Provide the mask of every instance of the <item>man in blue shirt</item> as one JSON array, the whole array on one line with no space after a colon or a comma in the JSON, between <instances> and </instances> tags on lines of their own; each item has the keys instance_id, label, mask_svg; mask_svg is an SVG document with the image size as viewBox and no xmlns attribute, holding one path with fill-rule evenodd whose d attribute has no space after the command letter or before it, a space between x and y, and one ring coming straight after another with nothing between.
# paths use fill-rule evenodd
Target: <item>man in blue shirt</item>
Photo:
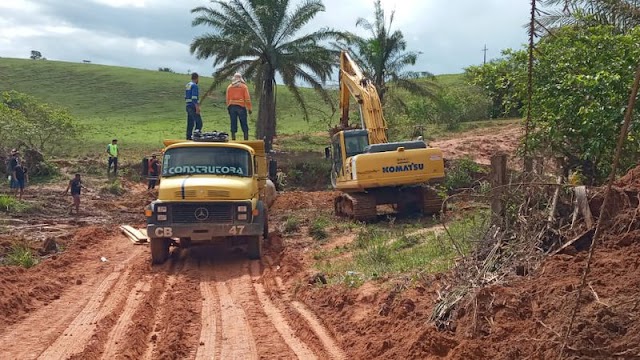
<instances>
[{"instance_id":1,"label":"man in blue shirt","mask_svg":"<svg viewBox=\"0 0 640 360\"><path fill-rule=\"evenodd\" d=\"M198 101L199 95L199 90L198 86L199 78L198 74L194 72L191 76L191 81L186 86L185 93L185 97L187 116L187 126L186 139L191 141L194 128L199 132L202 128L202 121L200 113L200 105Z\"/></svg>"}]
</instances>

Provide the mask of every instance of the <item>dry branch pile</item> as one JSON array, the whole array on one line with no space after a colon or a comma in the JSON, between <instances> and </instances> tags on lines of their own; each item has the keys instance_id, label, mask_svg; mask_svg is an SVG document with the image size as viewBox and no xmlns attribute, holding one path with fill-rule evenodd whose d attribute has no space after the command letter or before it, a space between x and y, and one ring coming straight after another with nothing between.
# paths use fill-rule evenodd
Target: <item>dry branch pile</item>
<instances>
[{"instance_id":1,"label":"dry branch pile","mask_svg":"<svg viewBox=\"0 0 640 360\"><path fill-rule=\"evenodd\" d=\"M558 185L547 179L538 178L525 181L513 178L499 195L505 212L494 218L493 224L478 244L475 250L457 265L439 297L430 319L441 330L473 339L489 340L501 331L508 332L501 340L514 340L508 329L520 331L517 355L531 351L548 356L558 353L576 297L578 285L592 239L604 197L604 188L589 188ZM640 219L640 166L616 182L602 220L602 247L596 255L594 269L588 280L588 286L579 299L579 315L565 350L566 356L640 356L638 325L632 325L632 320L638 320L640 291ZM608 282L613 278L621 282ZM617 272L627 270L623 275Z\"/></svg>"}]
</instances>

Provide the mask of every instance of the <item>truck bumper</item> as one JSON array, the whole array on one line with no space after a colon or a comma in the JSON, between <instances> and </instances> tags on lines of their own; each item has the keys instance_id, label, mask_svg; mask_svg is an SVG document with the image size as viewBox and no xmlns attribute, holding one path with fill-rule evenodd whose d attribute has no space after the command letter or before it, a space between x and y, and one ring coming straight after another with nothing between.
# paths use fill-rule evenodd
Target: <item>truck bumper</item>
<instances>
[{"instance_id":1,"label":"truck bumper","mask_svg":"<svg viewBox=\"0 0 640 360\"><path fill-rule=\"evenodd\" d=\"M203 241L212 240L216 238L223 238L237 236L255 236L262 235L264 231L264 225L261 223L249 223L247 224L165 224L167 225L151 224L147 224L147 236L150 238L189 238L193 241Z\"/></svg>"}]
</instances>

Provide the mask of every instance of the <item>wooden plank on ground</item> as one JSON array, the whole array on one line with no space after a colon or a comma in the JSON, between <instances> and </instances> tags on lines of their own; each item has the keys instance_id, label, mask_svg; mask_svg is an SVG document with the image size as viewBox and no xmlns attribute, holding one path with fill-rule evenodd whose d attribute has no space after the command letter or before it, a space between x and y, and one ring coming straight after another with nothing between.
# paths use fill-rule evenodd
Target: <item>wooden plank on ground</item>
<instances>
[{"instance_id":1,"label":"wooden plank on ground","mask_svg":"<svg viewBox=\"0 0 640 360\"><path fill-rule=\"evenodd\" d=\"M125 235L135 244L147 243L147 236L140 230L134 228L128 225L123 225L119 227Z\"/></svg>"}]
</instances>

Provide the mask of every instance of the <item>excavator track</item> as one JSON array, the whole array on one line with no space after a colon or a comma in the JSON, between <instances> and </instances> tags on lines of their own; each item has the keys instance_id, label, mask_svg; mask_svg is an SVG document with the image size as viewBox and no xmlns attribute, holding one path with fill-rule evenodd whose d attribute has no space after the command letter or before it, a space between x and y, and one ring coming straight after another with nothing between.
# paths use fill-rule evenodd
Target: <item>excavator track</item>
<instances>
[{"instance_id":1,"label":"excavator track","mask_svg":"<svg viewBox=\"0 0 640 360\"><path fill-rule=\"evenodd\" d=\"M422 210L424 215L428 215L437 214L442 211L442 206L444 201L443 197L439 195L435 189L431 187L422 187Z\"/></svg>"},{"instance_id":2,"label":"excavator track","mask_svg":"<svg viewBox=\"0 0 640 360\"><path fill-rule=\"evenodd\" d=\"M346 217L359 221L367 222L375 220L377 217L377 213L375 196L368 194L350 194L342 193L334 199L335 213L337 216Z\"/></svg>"}]
</instances>

